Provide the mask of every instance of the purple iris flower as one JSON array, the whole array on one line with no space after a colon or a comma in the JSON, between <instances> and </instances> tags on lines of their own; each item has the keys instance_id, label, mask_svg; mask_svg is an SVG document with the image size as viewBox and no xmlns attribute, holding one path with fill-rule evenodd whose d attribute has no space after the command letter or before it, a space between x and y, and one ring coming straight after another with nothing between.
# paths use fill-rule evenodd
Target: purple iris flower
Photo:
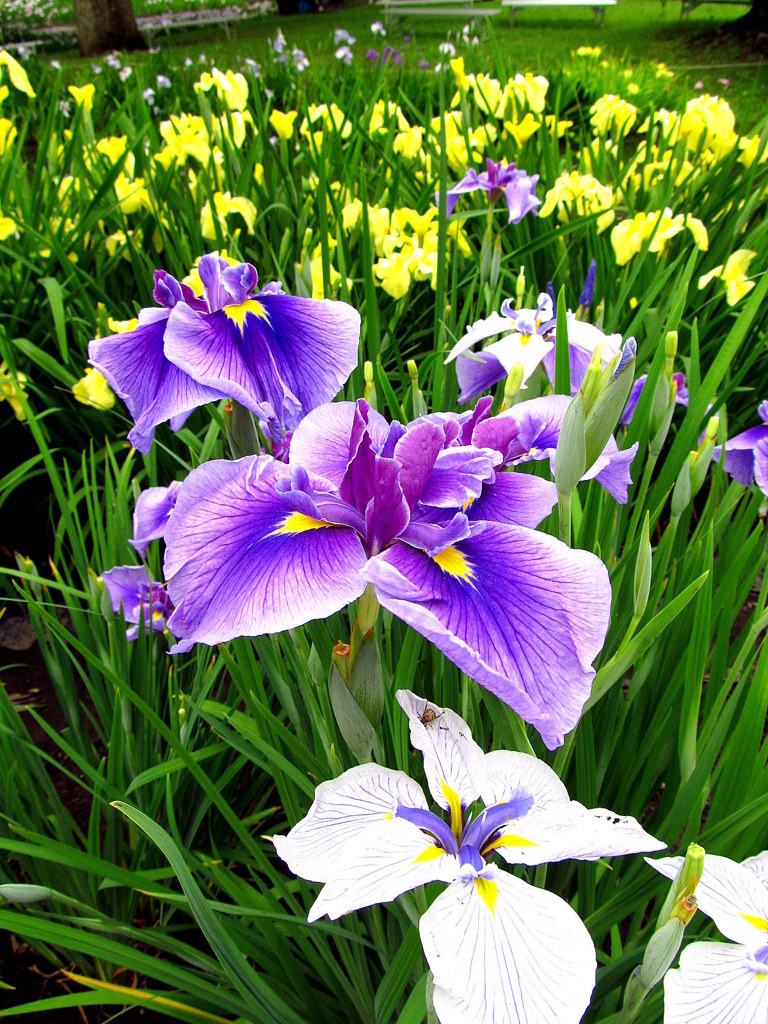
<instances>
[{"instance_id":1,"label":"purple iris flower","mask_svg":"<svg viewBox=\"0 0 768 1024\"><path fill-rule=\"evenodd\" d=\"M565 414L571 400L565 395L551 395L518 404L500 415L478 425L474 433L474 443L496 449L502 453L505 465L516 465L529 461L548 460L553 473L556 450ZM582 479L596 479L621 505L628 501L628 487L631 483L630 467L639 447L638 443L627 449L621 450L612 436L604 450Z\"/></svg>"},{"instance_id":2,"label":"purple iris flower","mask_svg":"<svg viewBox=\"0 0 768 1024\"><path fill-rule=\"evenodd\" d=\"M713 460L717 462L722 460L725 471L739 483L745 486L750 486L756 483L763 494L768 498L768 401L763 401L758 408L758 414L761 420L761 424L731 438L723 445L716 446L713 452Z\"/></svg>"},{"instance_id":3,"label":"purple iris flower","mask_svg":"<svg viewBox=\"0 0 768 1024\"><path fill-rule=\"evenodd\" d=\"M404 62L402 57L398 50L388 45L386 45L382 53L382 64L386 64L390 60L395 66L402 66Z\"/></svg>"},{"instance_id":4,"label":"purple iris flower","mask_svg":"<svg viewBox=\"0 0 768 1024\"><path fill-rule=\"evenodd\" d=\"M141 558L143 557L151 541L163 537L171 513L175 505L181 485L179 481L174 481L167 487L151 487L142 492L137 499L133 516L133 527L134 539L129 541Z\"/></svg>"},{"instance_id":5,"label":"purple iris flower","mask_svg":"<svg viewBox=\"0 0 768 1024\"><path fill-rule=\"evenodd\" d=\"M126 632L126 639L130 641L137 639L139 630L139 623L143 617L146 633L165 631L166 621L172 610L171 600L161 584L152 581L146 568L142 566L117 566L103 573L102 578L110 596L114 612L118 612L122 604L123 613L126 623L133 624Z\"/></svg>"},{"instance_id":6,"label":"purple iris flower","mask_svg":"<svg viewBox=\"0 0 768 1024\"><path fill-rule=\"evenodd\" d=\"M509 164L505 161L495 162L487 158L486 165L488 170L478 173L475 168L470 168L464 178L446 193L446 216L450 217L460 195L480 190L488 194L490 202L494 203L503 195L506 200L509 212L509 223L519 223L527 213L535 213L540 201L535 194L535 188L540 175L530 175L525 171L517 168L514 163ZM439 204L439 192L436 199Z\"/></svg>"},{"instance_id":7,"label":"purple iris flower","mask_svg":"<svg viewBox=\"0 0 768 1024\"><path fill-rule=\"evenodd\" d=\"M257 273L251 264L231 265L213 253L200 259L198 268L204 295L199 299L166 272L156 272L154 294L158 307L142 309L136 330L90 342L89 361L104 375L115 392L125 401L135 423L128 440L142 453L150 451L156 425L168 420L176 431L193 409L210 401L231 397L270 425L275 436L294 426L304 414L334 397L357 364L360 322L359 313L346 303L287 296L272 282L256 295Z\"/></svg>"},{"instance_id":8,"label":"purple iris flower","mask_svg":"<svg viewBox=\"0 0 768 1024\"><path fill-rule=\"evenodd\" d=\"M594 258L590 264L585 280L583 288L578 301L579 306L583 309L587 308L591 305L593 300L596 281L597 264Z\"/></svg>"},{"instance_id":9,"label":"purple iris flower","mask_svg":"<svg viewBox=\"0 0 768 1024\"><path fill-rule=\"evenodd\" d=\"M175 609L168 627L187 643L213 644L233 638L283 631L336 612L358 598L371 583L380 604L428 638L465 672L500 697L537 728L548 745L554 748L577 722L594 676L592 663L602 647L609 622L611 592L605 565L591 553L570 549L555 539L531 529L550 513L557 497L553 484L522 472L500 472L502 452L477 444L475 434L490 410L488 400L467 415L447 414L424 417L406 427L389 423L361 401L321 406L302 420L293 435L288 466L262 454L234 462L214 461L197 468L185 479L166 532L165 574Z\"/></svg>"},{"instance_id":10,"label":"purple iris flower","mask_svg":"<svg viewBox=\"0 0 768 1024\"><path fill-rule=\"evenodd\" d=\"M627 426L631 423L644 387L647 381L648 375L644 374L635 380L620 420L621 426ZM687 388L685 374L681 372L673 373L673 379L676 385L675 403L687 408L689 403L689 393Z\"/></svg>"}]
</instances>

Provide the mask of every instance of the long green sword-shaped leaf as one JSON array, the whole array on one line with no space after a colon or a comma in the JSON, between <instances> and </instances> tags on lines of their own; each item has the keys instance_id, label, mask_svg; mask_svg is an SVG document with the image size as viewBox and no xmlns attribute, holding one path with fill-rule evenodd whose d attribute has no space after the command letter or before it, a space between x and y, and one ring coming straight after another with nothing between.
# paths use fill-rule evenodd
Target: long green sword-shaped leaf
<instances>
[{"instance_id":1,"label":"long green sword-shaped leaf","mask_svg":"<svg viewBox=\"0 0 768 1024\"><path fill-rule=\"evenodd\" d=\"M280 1024L307 1024L304 1020L285 1003L248 964L209 905L192 875L181 852L164 829L136 808L121 801L116 801L111 804L132 821L154 842L169 861L189 902L190 908L198 924L230 979L244 997L255 1001L261 1009L258 1021L274 1021Z\"/></svg>"}]
</instances>

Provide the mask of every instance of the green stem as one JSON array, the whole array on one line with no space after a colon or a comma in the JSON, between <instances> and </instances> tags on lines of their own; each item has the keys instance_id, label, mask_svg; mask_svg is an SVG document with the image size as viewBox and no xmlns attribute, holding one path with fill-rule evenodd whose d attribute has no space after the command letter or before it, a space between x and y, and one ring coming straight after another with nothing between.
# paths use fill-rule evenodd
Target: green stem
<instances>
[{"instance_id":1,"label":"green stem","mask_svg":"<svg viewBox=\"0 0 768 1024\"><path fill-rule=\"evenodd\" d=\"M572 754L572 749L574 734L572 731L565 738L563 746L557 751L553 764L553 769L560 779L562 778L566 770Z\"/></svg>"},{"instance_id":2,"label":"green stem","mask_svg":"<svg viewBox=\"0 0 768 1024\"><path fill-rule=\"evenodd\" d=\"M629 550L632 544L641 518L645 511L645 500L652 476L658 457L656 453L650 453L646 462L642 480L638 494L633 498L634 510L627 534L623 543L624 550Z\"/></svg>"}]
</instances>

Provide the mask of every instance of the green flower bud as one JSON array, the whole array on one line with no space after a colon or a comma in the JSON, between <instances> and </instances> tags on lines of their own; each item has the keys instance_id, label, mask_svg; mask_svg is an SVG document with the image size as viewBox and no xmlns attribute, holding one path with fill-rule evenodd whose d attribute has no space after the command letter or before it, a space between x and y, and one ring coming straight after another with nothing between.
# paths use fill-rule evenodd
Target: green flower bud
<instances>
[{"instance_id":1,"label":"green flower bud","mask_svg":"<svg viewBox=\"0 0 768 1024\"><path fill-rule=\"evenodd\" d=\"M261 450L255 419L250 411L236 402L229 400L225 403L223 415L226 435L233 459L238 459L248 455L256 454Z\"/></svg>"},{"instance_id":2,"label":"green flower bud","mask_svg":"<svg viewBox=\"0 0 768 1024\"><path fill-rule=\"evenodd\" d=\"M692 452L690 457L691 469L691 481L692 497L696 495L703 485L711 462L719 425L719 420L717 416L710 418L707 426L704 439L698 451Z\"/></svg>"},{"instance_id":3,"label":"green flower bud","mask_svg":"<svg viewBox=\"0 0 768 1024\"><path fill-rule=\"evenodd\" d=\"M372 362L366 361L363 368L364 378L364 398L372 409L377 410L377 398L376 389L374 381L374 374Z\"/></svg>"},{"instance_id":4,"label":"green flower bud","mask_svg":"<svg viewBox=\"0 0 768 1024\"><path fill-rule=\"evenodd\" d=\"M496 240L494 244L491 262L490 271L489 283L491 291L495 291L498 283L500 272L501 256L502 252L500 235L497 235Z\"/></svg>"},{"instance_id":5,"label":"green flower bud","mask_svg":"<svg viewBox=\"0 0 768 1024\"><path fill-rule=\"evenodd\" d=\"M373 728L380 725L383 713L384 701L384 687L380 655L374 632L369 632L364 637L351 666L348 684L349 691Z\"/></svg>"},{"instance_id":6,"label":"green flower bud","mask_svg":"<svg viewBox=\"0 0 768 1024\"><path fill-rule=\"evenodd\" d=\"M689 456L684 461L676 482L673 492L671 502L671 513L673 517L679 518L690 503L692 497L691 480L691 462Z\"/></svg>"},{"instance_id":7,"label":"green flower bud","mask_svg":"<svg viewBox=\"0 0 768 1024\"><path fill-rule=\"evenodd\" d=\"M55 891L47 887L31 884L17 884L12 883L0 885L0 905L7 903L24 905L37 903L56 896Z\"/></svg>"},{"instance_id":8,"label":"green flower bud","mask_svg":"<svg viewBox=\"0 0 768 1024\"><path fill-rule=\"evenodd\" d=\"M502 410L510 408L515 398L519 392L524 381L524 368L522 364L516 362L513 366L506 380L502 405Z\"/></svg>"},{"instance_id":9,"label":"green flower bud","mask_svg":"<svg viewBox=\"0 0 768 1024\"><path fill-rule=\"evenodd\" d=\"M586 454L585 421L582 396L579 392L569 405L564 418L555 455L555 478L558 494L571 494L586 471Z\"/></svg>"},{"instance_id":10,"label":"green flower bud","mask_svg":"<svg viewBox=\"0 0 768 1024\"><path fill-rule=\"evenodd\" d=\"M522 265L516 282L516 299L518 308L523 307L526 286L525 269Z\"/></svg>"},{"instance_id":11,"label":"green flower bud","mask_svg":"<svg viewBox=\"0 0 768 1024\"><path fill-rule=\"evenodd\" d=\"M665 342L665 356L668 361L673 361L677 353L678 343L678 331L670 331L666 333Z\"/></svg>"},{"instance_id":12,"label":"green flower bud","mask_svg":"<svg viewBox=\"0 0 768 1024\"><path fill-rule=\"evenodd\" d=\"M680 948L686 927L682 921L675 919L670 919L664 926L654 933L649 942L644 956L640 971L640 981L645 989L649 990L657 985L662 979L671 966Z\"/></svg>"},{"instance_id":13,"label":"green flower bud","mask_svg":"<svg viewBox=\"0 0 768 1024\"><path fill-rule=\"evenodd\" d=\"M414 417L419 417L427 414L427 408L423 393L419 387L418 370L416 362L412 359L407 361L407 368L411 382L413 401L413 405Z\"/></svg>"},{"instance_id":14,"label":"green flower bud","mask_svg":"<svg viewBox=\"0 0 768 1024\"><path fill-rule=\"evenodd\" d=\"M659 914L657 928L659 928L674 916L678 916L676 909L682 898L692 896L701 877L704 865L705 849L696 843L691 843L687 850L684 862L673 881L667 896Z\"/></svg>"},{"instance_id":15,"label":"green flower bud","mask_svg":"<svg viewBox=\"0 0 768 1024\"><path fill-rule=\"evenodd\" d=\"M334 716L342 736L359 763L370 762L375 739L375 734L373 728L342 678L334 663L330 669L329 684L329 694Z\"/></svg>"},{"instance_id":16,"label":"green flower bud","mask_svg":"<svg viewBox=\"0 0 768 1024\"><path fill-rule=\"evenodd\" d=\"M618 422L632 387L636 357L636 346L632 338L625 345L622 351L603 373L598 394L586 417L585 424L585 454L586 460L585 471L589 469L602 453Z\"/></svg>"},{"instance_id":17,"label":"green flower bud","mask_svg":"<svg viewBox=\"0 0 768 1024\"><path fill-rule=\"evenodd\" d=\"M601 341L595 348L583 380L581 387L585 415L589 414L599 395L603 380L603 362L602 358L603 344Z\"/></svg>"},{"instance_id":18,"label":"green flower bud","mask_svg":"<svg viewBox=\"0 0 768 1024\"><path fill-rule=\"evenodd\" d=\"M366 633L373 629L377 620L380 606L377 599L373 585L368 583L360 599L358 614L358 621L363 632Z\"/></svg>"},{"instance_id":19,"label":"green flower bud","mask_svg":"<svg viewBox=\"0 0 768 1024\"><path fill-rule=\"evenodd\" d=\"M649 596L652 573L652 550L649 533L649 512L646 513L642 528L634 575L634 613L637 619L641 618L645 611Z\"/></svg>"}]
</instances>

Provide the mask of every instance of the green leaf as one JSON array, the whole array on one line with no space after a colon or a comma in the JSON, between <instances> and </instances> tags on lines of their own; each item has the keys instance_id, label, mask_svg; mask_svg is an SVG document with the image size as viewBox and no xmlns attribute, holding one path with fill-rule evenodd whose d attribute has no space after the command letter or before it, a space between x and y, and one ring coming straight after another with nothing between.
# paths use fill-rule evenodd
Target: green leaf
<instances>
[{"instance_id":1,"label":"green leaf","mask_svg":"<svg viewBox=\"0 0 768 1024\"><path fill-rule=\"evenodd\" d=\"M280 1024L306 1024L270 987L248 964L244 954L239 950L219 919L211 909L190 871L181 852L164 829L138 809L122 801L114 801L112 805L132 821L154 842L169 861L189 902L190 910L227 974L243 997L256 1002L260 1008L258 1021L274 1021Z\"/></svg>"}]
</instances>

